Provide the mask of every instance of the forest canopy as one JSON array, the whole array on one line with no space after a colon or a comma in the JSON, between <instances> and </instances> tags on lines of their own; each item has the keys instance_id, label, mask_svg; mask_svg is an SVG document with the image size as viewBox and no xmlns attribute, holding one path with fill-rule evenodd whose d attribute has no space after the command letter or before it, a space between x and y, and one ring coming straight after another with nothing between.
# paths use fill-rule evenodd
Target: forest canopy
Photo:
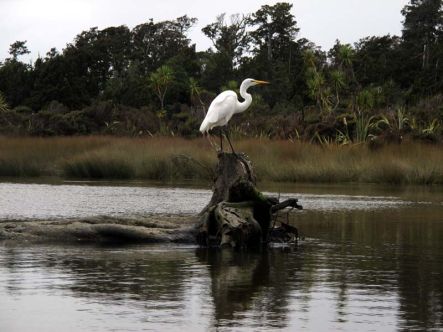
<instances>
[{"instance_id":1,"label":"forest canopy","mask_svg":"<svg viewBox=\"0 0 443 332\"><path fill-rule=\"evenodd\" d=\"M12 42L9 49L10 56L0 62L0 133L7 135L70 135L111 134L135 136L152 135L178 135L189 137L198 135L198 127L213 97L225 89L236 90L243 79L249 77L270 81L272 85L254 91L254 102L250 110L233 120L232 129L237 135L260 136L342 143L363 142L373 137L399 141L406 137L434 142L441 138L443 117L443 0L412 0L402 9L403 27L401 36L365 36L353 45L337 41L330 50L324 50L307 39L297 37L300 29L290 3L281 2L274 5L264 5L251 14L220 15L201 30L213 44L209 50L198 52L188 36L189 29L197 23L197 18L185 16L158 23L151 19L130 29L126 25L101 29L94 27L81 32L62 50L52 49L31 64L20 60L29 51L25 40Z\"/></svg>"}]
</instances>

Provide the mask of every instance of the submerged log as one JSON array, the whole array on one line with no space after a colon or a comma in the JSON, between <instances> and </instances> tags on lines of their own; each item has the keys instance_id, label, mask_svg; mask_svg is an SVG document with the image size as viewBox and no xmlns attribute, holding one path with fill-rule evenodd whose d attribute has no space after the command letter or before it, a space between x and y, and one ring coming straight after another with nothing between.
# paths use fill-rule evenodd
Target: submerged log
<instances>
[{"instance_id":1,"label":"submerged log","mask_svg":"<svg viewBox=\"0 0 443 332\"><path fill-rule=\"evenodd\" d=\"M193 233L197 220L186 215L151 215L131 218L94 217L78 219L58 220L9 220L0 220L0 243L12 242L61 243L154 243L168 242L195 243L195 237Z\"/></svg>"},{"instance_id":2,"label":"submerged log","mask_svg":"<svg viewBox=\"0 0 443 332\"><path fill-rule=\"evenodd\" d=\"M245 154L219 153L218 157L219 161L217 165L212 197L210 201L200 214L200 223L197 233L197 242L203 246L231 247L235 248L252 247L257 247L268 243L273 216L279 211L288 207L300 209L302 208L293 197L281 203L277 198L264 196L255 186L256 179L253 169L252 164Z\"/></svg>"}]
</instances>

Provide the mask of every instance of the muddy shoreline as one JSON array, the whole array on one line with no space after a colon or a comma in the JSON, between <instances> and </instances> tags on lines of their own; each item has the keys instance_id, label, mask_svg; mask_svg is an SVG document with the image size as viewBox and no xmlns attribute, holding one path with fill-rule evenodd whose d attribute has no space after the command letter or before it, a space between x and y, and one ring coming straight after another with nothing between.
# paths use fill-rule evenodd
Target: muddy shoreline
<instances>
[{"instance_id":1,"label":"muddy shoreline","mask_svg":"<svg viewBox=\"0 0 443 332\"><path fill-rule=\"evenodd\" d=\"M145 217L131 218L94 217L81 219L49 220L6 220L0 221L0 243L10 242L55 243L125 243L195 243L195 226L197 222L197 217L193 215L154 215Z\"/></svg>"}]
</instances>

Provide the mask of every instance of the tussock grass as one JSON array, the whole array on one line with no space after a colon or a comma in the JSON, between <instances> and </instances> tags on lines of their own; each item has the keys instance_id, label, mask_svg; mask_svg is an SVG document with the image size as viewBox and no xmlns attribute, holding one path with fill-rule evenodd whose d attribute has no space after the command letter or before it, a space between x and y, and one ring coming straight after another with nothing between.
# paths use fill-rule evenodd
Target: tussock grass
<instances>
[{"instance_id":1,"label":"tussock grass","mask_svg":"<svg viewBox=\"0 0 443 332\"><path fill-rule=\"evenodd\" d=\"M199 147L199 141L190 141L178 138L129 139L125 138L113 139L105 145L79 155L75 155L61 163L61 168L65 176L80 178L92 178L127 179L132 178L156 180L210 179L212 175L212 169L215 162L215 157L204 144Z\"/></svg>"},{"instance_id":2,"label":"tussock grass","mask_svg":"<svg viewBox=\"0 0 443 332\"><path fill-rule=\"evenodd\" d=\"M107 138L87 137L81 138L33 138L29 137L19 138L8 138L0 137L0 176L31 177L60 175L61 171L57 163L63 158L81 153L86 147L93 149L108 144Z\"/></svg>"},{"instance_id":3,"label":"tussock grass","mask_svg":"<svg viewBox=\"0 0 443 332\"><path fill-rule=\"evenodd\" d=\"M93 153L83 154L72 158L62 163L62 166L64 174L69 177L82 178L105 179L129 179L135 177L135 170L132 164L128 162L124 155L118 154L107 155L107 154L98 152L100 153Z\"/></svg>"},{"instance_id":4,"label":"tussock grass","mask_svg":"<svg viewBox=\"0 0 443 332\"><path fill-rule=\"evenodd\" d=\"M112 179L143 179L169 181L189 179L211 181L214 175L213 171L216 161L216 155L205 139L188 140L180 138L161 137L149 138L123 138L100 136L90 137L22 138L0 138L0 176L24 177L29 176L59 176L73 178ZM372 152L364 144L347 146L329 145L323 146L297 142L262 139L245 139L234 143L238 151L243 151L249 155L254 164L259 180L283 182L320 182L324 183L351 182L383 183L392 184L443 184L443 146L410 143L386 146Z\"/></svg>"}]
</instances>

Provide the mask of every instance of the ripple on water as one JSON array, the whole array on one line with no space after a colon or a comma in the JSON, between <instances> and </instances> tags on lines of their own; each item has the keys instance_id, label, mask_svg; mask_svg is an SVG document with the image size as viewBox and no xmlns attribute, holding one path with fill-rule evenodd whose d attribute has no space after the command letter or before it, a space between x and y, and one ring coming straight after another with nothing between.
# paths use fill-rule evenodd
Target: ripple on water
<instances>
[{"instance_id":1,"label":"ripple on water","mask_svg":"<svg viewBox=\"0 0 443 332\"><path fill-rule=\"evenodd\" d=\"M135 187L107 186L63 185L19 184L0 183L0 194L2 198L0 202L0 219L44 219L67 218L80 218L96 216L126 217L149 214L193 214L200 211L210 199L210 192L206 190L174 188L157 188Z\"/></svg>"},{"instance_id":2,"label":"ripple on water","mask_svg":"<svg viewBox=\"0 0 443 332\"><path fill-rule=\"evenodd\" d=\"M82 218L96 216L123 217L135 217L148 214L194 214L199 212L209 201L211 194L210 190L175 188L143 187L71 185L23 184L7 183L0 183L0 220L48 219L71 218ZM282 199L290 196L299 198L300 203L307 209L312 210L332 211L355 210L369 210L400 207L411 203L394 197L383 197L332 195L311 195L294 193L292 194L281 194ZM275 193L267 193L275 196L280 195Z\"/></svg>"}]
</instances>

